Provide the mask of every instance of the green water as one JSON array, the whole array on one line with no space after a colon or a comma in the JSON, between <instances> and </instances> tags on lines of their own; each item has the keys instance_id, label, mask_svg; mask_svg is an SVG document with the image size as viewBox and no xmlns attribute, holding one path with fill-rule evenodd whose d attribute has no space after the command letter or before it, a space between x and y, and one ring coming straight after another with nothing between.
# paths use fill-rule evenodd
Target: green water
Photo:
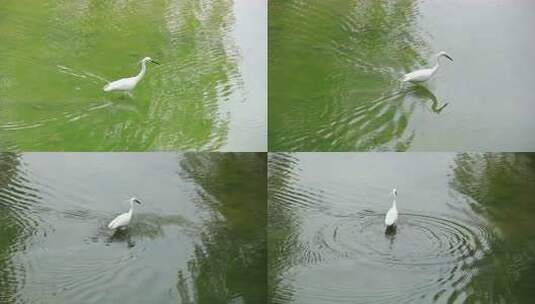
<instances>
[{"instance_id":1,"label":"green water","mask_svg":"<svg viewBox=\"0 0 535 304\"><path fill-rule=\"evenodd\" d=\"M349 0L320 1L272 0L269 4L269 151L402 151L409 150L434 151L533 151L535 147L535 112L533 92L535 57L535 40L532 35L535 24L535 3L529 0L513 1L489 0L446 1L380 0L353 1ZM435 78L424 87L401 86L398 79L405 73L433 64L432 56L442 50L453 56L454 62L444 61Z\"/></svg>"},{"instance_id":2,"label":"green water","mask_svg":"<svg viewBox=\"0 0 535 304\"><path fill-rule=\"evenodd\" d=\"M535 154L505 154L393 153L321 154L303 153L299 154L271 154L269 159L268 292L271 303L352 303L532 303L535 296L535 203ZM398 189L397 205L399 216L396 230L385 231L384 218L393 201L391 193L393 187Z\"/></svg>"},{"instance_id":3,"label":"green water","mask_svg":"<svg viewBox=\"0 0 535 304\"><path fill-rule=\"evenodd\" d=\"M266 54L266 6L264 1L228 0L185 0L167 1L146 0L132 2L96 1L2 1L0 5L0 83L0 142L4 150L35 151L105 151L204 150L260 151L266 150L266 88L265 84ZM159 61L161 65L149 65L145 78L138 84L131 98L122 94L104 93L101 88L109 81L136 75L139 70L138 62L147 55Z\"/></svg>"},{"instance_id":4,"label":"green water","mask_svg":"<svg viewBox=\"0 0 535 304\"><path fill-rule=\"evenodd\" d=\"M27 154L1 153L0 158L0 303L265 303L266 295L266 154L251 154L91 153L34 153ZM112 232L106 226L117 214L128 211L129 206L126 200L134 195L142 201L142 206L136 205L131 223L126 231Z\"/></svg>"}]
</instances>

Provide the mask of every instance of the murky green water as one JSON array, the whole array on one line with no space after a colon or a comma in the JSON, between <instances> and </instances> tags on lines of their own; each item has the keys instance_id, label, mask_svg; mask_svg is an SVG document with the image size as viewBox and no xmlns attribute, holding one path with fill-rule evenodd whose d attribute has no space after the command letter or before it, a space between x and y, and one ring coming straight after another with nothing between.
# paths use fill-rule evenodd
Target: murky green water
<instances>
[{"instance_id":1,"label":"murky green water","mask_svg":"<svg viewBox=\"0 0 535 304\"><path fill-rule=\"evenodd\" d=\"M14 154L2 153L0 157L0 303L265 303L266 294L266 159L265 154L98 154ZM126 231L113 233L105 227L116 215L130 209L126 200L134 194L144 203L136 207L131 224Z\"/></svg>"},{"instance_id":2,"label":"murky green water","mask_svg":"<svg viewBox=\"0 0 535 304\"><path fill-rule=\"evenodd\" d=\"M83 151L208 150L265 151L266 145L266 6L265 1L227 0L185 0L167 1L146 0L133 2L101 1L2 1L0 5L0 107L0 144L19 151ZM138 61L147 55L161 62L160 66L150 65L145 77L135 90L132 98L117 94L104 93L102 89L106 81L136 75L139 70Z\"/></svg>"},{"instance_id":3,"label":"murky green water","mask_svg":"<svg viewBox=\"0 0 535 304\"><path fill-rule=\"evenodd\" d=\"M269 294L271 303L530 303L534 299L535 270L535 203L535 154L505 154L374 153L370 154L271 154L269 159L268 226ZM400 213L396 232L385 234L384 217L392 202L391 189L398 188L397 204Z\"/></svg>"},{"instance_id":4,"label":"murky green water","mask_svg":"<svg viewBox=\"0 0 535 304\"><path fill-rule=\"evenodd\" d=\"M325 1L271 0L269 6L269 151L367 151L371 150L478 151L533 151L535 147L535 114L533 92L535 57L535 40L532 35L535 24L535 2L527 0L515 1L489 0L447 1L379 0L357 1L345 0ZM455 60L452 64L446 60L433 81L424 88L401 86L398 80L404 73L431 64L430 57L441 50L447 51Z\"/></svg>"}]
</instances>

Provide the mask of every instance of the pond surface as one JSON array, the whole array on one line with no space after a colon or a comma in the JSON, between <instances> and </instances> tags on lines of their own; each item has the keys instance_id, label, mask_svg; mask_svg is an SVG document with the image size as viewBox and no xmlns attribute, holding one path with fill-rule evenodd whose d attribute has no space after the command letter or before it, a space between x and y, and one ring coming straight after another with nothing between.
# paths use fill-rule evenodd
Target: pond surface
<instances>
[{"instance_id":1,"label":"pond surface","mask_svg":"<svg viewBox=\"0 0 535 304\"><path fill-rule=\"evenodd\" d=\"M4 153L0 155L0 303L264 303L266 295L266 154L186 154L182 155L153 153L89 154L39 153L21 155ZM138 197L143 204L135 207L132 221L125 231L112 232L106 226L115 216L129 210L127 200L132 196Z\"/></svg>"},{"instance_id":2,"label":"pond surface","mask_svg":"<svg viewBox=\"0 0 535 304\"><path fill-rule=\"evenodd\" d=\"M119 1L8 1L0 3L0 55L3 59L0 63L0 144L19 151L96 151L201 150L266 151L266 86L267 34L265 29L267 22L266 1L231 0ZM120 93L104 93L102 88L109 81L136 75L140 68L138 63L145 55L159 61L161 65L149 64L147 73L130 97Z\"/></svg>"},{"instance_id":3,"label":"pond surface","mask_svg":"<svg viewBox=\"0 0 535 304\"><path fill-rule=\"evenodd\" d=\"M535 151L535 112L533 93L535 58L535 41L533 33L535 26L535 2L527 0L514 1L492 0L487 1L469 0L429 1L401 0L369 0L365 1L343 0L325 1L271 0L269 6L269 151L403 151L408 150L431 151ZM435 64L432 56L442 50L447 51L455 61L443 60L440 69L434 79L422 87L400 84L399 80L404 73Z\"/></svg>"},{"instance_id":4,"label":"pond surface","mask_svg":"<svg viewBox=\"0 0 535 304\"><path fill-rule=\"evenodd\" d=\"M535 154L461 154L427 153L331 154L271 154L269 159L268 248L269 263L268 288L271 303L530 303L535 296L535 224L532 220L535 216ZM385 231L384 222L385 213L392 205L392 188L398 189L397 206L400 213L396 230Z\"/></svg>"}]
</instances>

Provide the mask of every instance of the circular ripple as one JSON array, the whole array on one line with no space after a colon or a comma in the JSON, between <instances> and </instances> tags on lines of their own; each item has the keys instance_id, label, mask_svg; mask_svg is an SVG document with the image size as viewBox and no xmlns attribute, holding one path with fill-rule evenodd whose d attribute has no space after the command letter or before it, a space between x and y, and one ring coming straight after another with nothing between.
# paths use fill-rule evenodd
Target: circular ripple
<instances>
[{"instance_id":1,"label":"circular ripple","mask_svg":"<svg viewBox=\"0 0 535 304\"><path fill-rule=\"evenodd\" d=\"M383 269L398 281L398 285L392 285L387 282L384 286L379 284L359 289L358 293L354 292L357 285L363 283L358 280L345 283L343 279L335 285L324 285L323 281L306 281L306 285L298 281L288 284L293 289L285 292L292 295L299 294L307 302L354 303L383 303L446 302L455 302L477 269L476 263L489 251L489 243L492 236L485 226L474 220L461 220L450 217L411 213L401 213L396 230L386 232L384 224L384 214L367 211L356 215L336 216L306 237L309 241L297 244L300 255L292 260L295 266L288 278L299 275L304 269L330 275L337 272L341 275L348 275L351 271L341 274L340 269L355 267L352 261L368 264L373 269ZM405 281L399 281L404 274L412 276ZM371 281L379 278L374 274L370 274ZM281 297L285 295L282 290Z\"/></svg>"},{"instance_id":2,"label":"circular ripple","mask_svg":"<svg viewBox=\"0 0 535 304\"><path fill-rule=\"evenodd\" d=\"M325 226L316 233L315 241L339 256L348 257L352 256L360 260L393 265L412 265L417 266L465 263L476 260L482 256L487 246L485 239L485 230L476 225L469 226L454 219L411 213L400 214L400 219L395 230L385 231L383 214L367 213L354 217L344 217L339 219L331 225Z\"/></svg>"}]
</instances>

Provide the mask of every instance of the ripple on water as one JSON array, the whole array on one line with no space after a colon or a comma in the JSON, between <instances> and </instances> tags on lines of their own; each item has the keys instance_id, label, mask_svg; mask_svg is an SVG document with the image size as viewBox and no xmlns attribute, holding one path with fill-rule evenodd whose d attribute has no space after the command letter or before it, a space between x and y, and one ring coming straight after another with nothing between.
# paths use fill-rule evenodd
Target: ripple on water
<instances>
[{"instance_id":1,"label":"ripple on water","mask_svg":"<svg viewBox=\"0 0 535 304\"><path fill-rule=\"evenodd\" d=\"M85 150L89 147L95 150L155 150L215 150L232 143L229 139L242 124L251 121L236 118L248 96L249 83L245 83L240 64L244 59L233 33L237 22L232 1L209 0L205 1L171 1L164 4L152 1L137 1L135 5L131 3L103 3L89 5L77 3L61 4L45 3L34 13L19 5L5 5L3 19L10 29L2 37L8 45L0 51L10 61L0 63L0 87L3 99L0 115L0 137L23 150L48 150L59 147L63 150ZM146 77L130 99L121 95L103 93L102 88L107 81L138 74L137 61L147 54L163 62L161 66L151 66ZM27 41L39 44L38 52L13 52L16 46ZM140 53L132 45L151 45ZM143 34L132 34L136 24L141 26ZM115 37L121 37L125 42L117 45ZM99 45L99 52L94 52L94 45ZM115 53L123 56L108 56Z\"/></svg>"},{"instance_id":2,"label":"ripple on water","mask_svg":"<svg viewBox=\"0 0 535 304\"><path fill-rule=\"evenodd\" d=\"M89 105L86 107L81 109L77 106L51 117L35 119L30 122L21 120L17 121L6 121L0 125L0 131L10 132L11 131L15 132L16 131L45 127L49 127L55 124L62 126L67 125L83 118L87 118L95 112L109 107L113 105L111 102L101 103L97 102Z\"/></svg>"},{"instance_id":3,"label":"ripple on water","mask_svg":"<svg viewBox=\"0 0 535 304\"><path fill-rule=\"evenodd\" d=\"M413 213L401 213L396 231L387 232L384 228L384 214L367 212L358 214L358 218L350 217L341 217L331 225L322 227L316 234L316 239L321 240L327 249L339 256L349 257L353 256L362 261L379 263L392 266L418 266L450 264L481 258L488 246L483 238L484 234L480 226L470 226L454 219Z\"/></svg>"},{"instance_id":4,"label":"ripple on water","mask_svg":"<svg viewBox=\"0 0 535 304\"><path fill-rule=\"evenodd\" d=\"M277 151L348 151L381 150L404 151L411 147L415 137L414 127L409 123L419 115L430 115L425 111L416 107L430 102L427 96L415 96L409 91L401 89L399 80L402 75L418 66L423 65L428 54L425 34L418 26L420 2L407 1L393 5L387 1L342 1L335 3L315 1L270 1L270 8L270 59L270 74L275 76L270 78L270 110L270 145Z\"/></svg>"},{"instance_id":5,"label":"ripple on water","mask_svg":"<svg viewBox=\"0 0 535 304\"><path fill-rule=\"evenodd\" d=\"M37 225L43 222L38 213L46 208L40 206L41 197L37 189L30 186L24 172L20 170L13 170L11 175L7 170L1 173L4 175L10 175L7 179L0 179L0 208L8 217L3 224L5 229L12 229L16 231L15 238L25 239L30 235L35 234ZM0 153L4 155L9 154L14 155L13 153ZM13 244L21 244L14 240ZM3 161L0 158L0 163Z\"/></svg>"},{"instance_id":6,"label":"ripple on water","mask_svg":"<svg viewBox=\"0 0 535 304\"><path fill-rule=\"evenodd\" d=\"M462 299L464 288L476 270L476 264L489 250L489 239L492 233L481 223L462 221L451 217L412 213L401 213L396 230L386 231L384 225L384 214L370 211L364 211L354 215L344 216L332 216L330 221L311 233L305 242L297 243L295 252L300 252L293 259L294 270L305 264L307 268L326 267L351 261L390 273L425 274L425 279L411 279L394 287L376 285L372 288L366 288L355 292L355 286L323 286L303 285L298 282L290 283L295 292L316 301L321 300L336 303L364 303L411 302L422 298L451 301Z\"/></svg>"},{"instance_id":7,"label":"ripple on water","mask_svg":"<svg viewBox=\"0 0 535 304\"><path fill-rule=\"evenodd\" d=\"M33 242L37 234L46 234L46 226L41 230L37 229L37 225L43 222L39 215L41 209L39 205L41 199L38 191L29 184L26 174L21 168L20 156L16 153L0 153L0 218L2 238L0 249L0 297L0 303L12 303L19 298L19 293L26 281L26 276L27 262L15 260L18 253L25 252L28 247Z\"/></svg>"}]
</instances>

